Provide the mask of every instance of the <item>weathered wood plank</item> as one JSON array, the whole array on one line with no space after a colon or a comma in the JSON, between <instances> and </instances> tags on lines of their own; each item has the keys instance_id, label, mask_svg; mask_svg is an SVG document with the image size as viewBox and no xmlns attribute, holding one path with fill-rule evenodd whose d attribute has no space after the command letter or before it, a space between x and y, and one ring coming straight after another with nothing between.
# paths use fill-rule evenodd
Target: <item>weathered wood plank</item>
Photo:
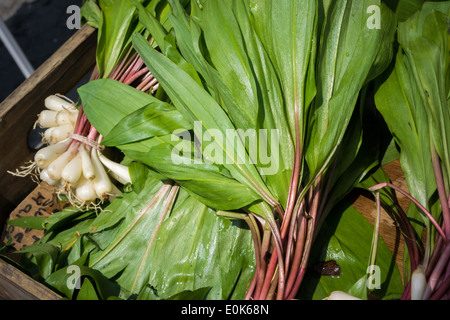
<instances>
[{"instance_id":1,"label":"weathered wood plank","mask_svg":"<svg viewBox=\"0 0 450 320\"><path fill-rule=\"evenodd\" d=\"M11 265L0 259L0 299L9 300L58 300L62 298L59 295L43 285L37 282Z\"/></svg>"}]
</instances>

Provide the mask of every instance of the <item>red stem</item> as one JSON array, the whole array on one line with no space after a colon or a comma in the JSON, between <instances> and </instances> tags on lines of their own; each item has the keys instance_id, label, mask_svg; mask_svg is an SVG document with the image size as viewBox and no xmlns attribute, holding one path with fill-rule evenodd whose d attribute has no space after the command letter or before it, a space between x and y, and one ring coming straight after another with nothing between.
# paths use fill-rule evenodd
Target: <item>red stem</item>
<instances>
[{"instance_id":1,"label":"red stem","mask_svg":"<svg viewBox=\"0 0 450 320\"><path fill-rule=\"evenodd\" d=\"M396 215L398 219L396 220L403 234L404 240L409 252L410 256L410 260L411 270L416 270L419 263L419 249L417 243L415 234L411 224L406 214L400 206L397 201L394 201L398 212Z\"/></svg>"},{"instance_id":2,"label":"red stem","mask_svg":"<svg viewBox=\"0 0 450 320\"><path fill-rule=\"evenodd\" d=\"M422 212L428 217L439 233L444 239L446 238L445 233L444 233L439 225L434 218L422 204L415 199L409 194L405 191L398 187L390 183L381 183L369 189L369 190L373 192L386 187L389 187L396 190L401 193L417 205Z\"/></svg>"},{"instance_id":3,"label":"red stem","mask_svg":"<svg viewBox=\"0 0 450 320\"><path fill-rule=\"evenodd\" d=\"M295 252L294 257L292 263L292 269L287 280L286 287L286 293L290 293L294 285L297 278L298 271L300 266L304 248L306 236L306 228L307 222L304 216L302 214L298 220L299 227L298 230L297 238L295 246ZM287 298L287 294L285 294L285 298Z\"/></svg>"},{"instance_id":4,"label":"red stem","mask_svg":"<svg viewBox=\"0 0 450 320\"><path fill-rule=\"evenodd\" d=\"M299 290L305 274L312 244L314 235L315 225L316 224L320 198L320 192L321 178L319 175L315 189L311 189L311 192L314 194L310 211L310 215L305 222L307 222L308 226L306 240L304 246L304 250L302 247L302 251L300 269L295 282L291 290L288 294L285 294L285 298L288 300L294 299Z\"/></svg>"},{"instance_id":5,"label":"red stem","mask_svg":"<svg viewBox=\"0 0 450 320\"><path fill-rule=\"evenodd\" d=\"M273 276L275 272L277 260L277 248L274 248L270 261L268 265L266 273L264 279L263 288L262 286L261 292L258 298L256 299L261 300L265 300L267 296Z\"/></svg>"},{"instance_id":6,"label":"red stem","mask_svg":"<svg viewBox=\"0 0 450 320\"><path fill-rule=\"evenodd\" d=\"M447 234L447 239L450 239L450 210L448 204L449 199L447 198L445 189L445 185L442 173L439 157L436 151L433 149L432 156L432 160L436 183L439 196L441 204L442 210L443 221L445 233Z\"/></svg>"},{"instance_id":7,"label":"red stem","mask_svg":"<svg viewBox=\"0 0 450 320\"><path fill-rule=\"evenodd\" d=\"M249 289L247 291L245 298L245 300L250 300L250 299L254 292L256 285L258 281L258 278L259 272L256 267L255 273L250 285Z\"/></svg>"},{"instance_id":8,"label":"red stem","mask_svg":"<svg viewBox=\"0 0 450 320\"><path fill-rule=\"evenodd\" d=\"M124 84L130 85L136 80L140 77L144 75L149 72L148 68L146 67L135 73L130 75L124 82Z\"/></svg>"},{"instance_id":9,"label":"red stem","mask_svg":"<svg viewBox=\"0 0 450 320\"><path fill-rule=\"evenodd\" d=\"M443 298L448 292L450 288L450 277L446 277L441 285L429 299L430 300L439 300Z\"/></svg>"},{"instance_id":10,"label":"red stem","mask_svg":"<svg viewBox=\"0 0 450 320\"><path fill-rule=\"evenodd\" d=\"M261 267L259 271L259 275L257 288L256 288L254 296L257 299L261 299L259 298L260 296L263 288L264 282L264 277L267 271L266 254L268 254L271 235L270 230L264 230L264 233L261 246L261 254L260 259L261 263Z\"/></svg>"},{"instance_id":11,"label":"red stem","mask_svg":"<svg viewBox=\"0 0 450 320\"><path fill-rule=\"evenodd\" d=\"M411 287L411 283L409 281L402 295L401 300L410 300Z\"/></svg>"},{"instance_id":12,"label":"red stem","mask_svg":"<svg viewBox=\"0 0 450 320\"><path fill-rule=\"evenodd\" d=\"M126 69L125 71L119 79L118 81L120 82L124 82L125 80L129 75L132 71L134 67L137 63L140 58L137 54L135 55L133 55L133 59L131 63Z\"/></svg>"},{"instance_id":13,"label":"red stem","mask_svg":"<svg viewBox=\"0 0 450 320\"><path fill-rule=\"evenodd\" d=\"M295 255L295 249L293 249L294 243L295 241L299 242L299 238L297 233L297 239L294 239L295 235L296 237L295 231L295 227L301 226L304 216L303 217L305 206L305 199L303 199L299 207L294 215L292 215L287 242L286 250L285 267L286 265L285 272L285 276L288 277L289 270L291 263L291 254L294 253ZM290 251L294 250L294 252Z\"/></svg>"},{"instance_id":14,"label":"red stem","mask_svg":"<svg viewBox=\"0 0 450 320\"><path fill-rule=\"evenodd\" d=\"M424 295L424 299L428 299L433 292L436 288L436 285L443 272L448 265L450 257L450 243L448 242L444 245L444 249L430 276L428 280L427 286Z\"/></svg>"}]
</instances>

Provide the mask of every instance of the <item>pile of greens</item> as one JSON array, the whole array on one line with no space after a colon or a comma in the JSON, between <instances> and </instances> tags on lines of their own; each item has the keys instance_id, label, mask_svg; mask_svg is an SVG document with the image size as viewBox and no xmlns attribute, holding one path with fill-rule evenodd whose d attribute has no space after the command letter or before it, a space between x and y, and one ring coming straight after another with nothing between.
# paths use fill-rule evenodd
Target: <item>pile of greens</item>
<instances>
[{"instance_id":1,"label":"pile of greens","mask_svg":"<svg viewBox=\"0 0 450 320\"><path fill-rule=\"evenodd\" d=\"M85 0L82 11L87 22L98 29L97 67L90 82L78 89L84 114L101 136L101 144L120 156L122 164L128 166L131 183L117 186L124 193L96 208L69 207L47 218L33 220L33 226L47 231L39 242L22 250L23 265L33 276L69 299L323 299L340 290L362 299L446 298L449 290L450 222L448 137L449 59L448 45L450 2L357 0L139 0ZM405 235L407 265L403 280L391 253L378 234L380 207L384 207ZM379 215L374 228L351 204L347 197L357 190L373 191ZM391 184L381 165L399 158L411 194ZM394 195L398 190L412 199L408 212L403 212ZM148 72L159 82L150 90L141 77ZM74 266L80 271L79 283L67 284ZM418 271L425 280L423 291L415 282ZM333 262L334 270L327 275L323 262ZM428 230L424 251L420 241L423 229ZM26 217L9 223L31 225ZM124 70L134 70L134 76L123 76Z\"/></svg>"}]
</instances>

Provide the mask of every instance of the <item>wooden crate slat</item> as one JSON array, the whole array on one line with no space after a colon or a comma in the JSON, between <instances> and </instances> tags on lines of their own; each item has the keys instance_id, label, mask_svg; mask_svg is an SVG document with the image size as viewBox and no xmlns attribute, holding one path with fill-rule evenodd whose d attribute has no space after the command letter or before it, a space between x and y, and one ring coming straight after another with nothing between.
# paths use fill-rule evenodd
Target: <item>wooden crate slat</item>
<instances>
[{"instance_id":1,"label":"wooden crate slat","mask_svg":"<svg viewBox=\"0 0 450 320\"><path fill-rule=\"evenodd\" d=\"M0 259L0 298L6 300L58 300L62 297L51 290L17 269L11 265Z\"/></svg>"}]
</instances>

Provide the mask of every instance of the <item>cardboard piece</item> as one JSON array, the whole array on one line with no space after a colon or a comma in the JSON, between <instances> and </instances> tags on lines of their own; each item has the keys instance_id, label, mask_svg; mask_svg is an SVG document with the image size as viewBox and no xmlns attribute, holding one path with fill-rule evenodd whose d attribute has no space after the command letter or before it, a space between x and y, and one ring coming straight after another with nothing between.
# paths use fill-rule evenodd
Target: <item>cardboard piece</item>
<instances>
[{"instance_id":1,"label":"cardboard piece","mask_svg":"<svg viewBox=\"0 0 450 320\"><path fill-rule=\"evenodd\" d=\"M63 204L59 202L51 187L43 183L34 189L19 205L10 215L9 220L13 220L22 217L48 217L53 213L61 210ZM14 252L32 244L41 239L44 234L44 230L38 230L14 226L6 224L1 240L4 245L11 239L11 243L8 247L5 254L8 256Z\"/></svg>"}]
</instances>

